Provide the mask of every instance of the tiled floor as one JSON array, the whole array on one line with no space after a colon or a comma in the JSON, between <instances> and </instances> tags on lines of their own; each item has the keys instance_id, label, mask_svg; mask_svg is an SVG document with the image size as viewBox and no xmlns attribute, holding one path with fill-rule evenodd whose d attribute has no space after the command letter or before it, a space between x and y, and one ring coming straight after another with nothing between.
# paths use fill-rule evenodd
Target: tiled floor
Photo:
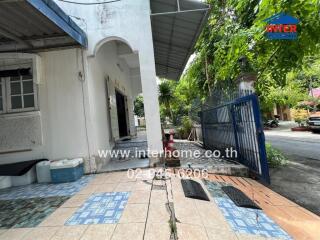
<instances>
[{"instance_id":1,"label":"tiled floor","mask_svg":"<svg viewBox=\"0 0 320 240\"><path fill-rule=\"evenodd\" d=\"M45 220L38 225L41 227L59 227L64 226L64 225L71 216L75 213L78 208L76 207L71 207L73 208L67 207L69 208L60 207L54 212L46 218L45 219Z\"/></svg>"},{"instance_id":2,"label":"tiled floor","mask_svg":"<svg viewBox=\"0 0 320 240\"><path fill-rule=\"evenodd\" d=\"M128 192L113 192L111 193L97 193L90 196L84 203L81 208L78 209L71 218L67 221L65 225L78 225L101 224L105 224L118 223L122 213L127 203L130 193Z\"/></svg>"},{"instance_id":3,"label":"tiled floor","mask_svg":"<svg viewBox=\"0 0 320 240\"><path fill-rule=\"evenodd\" d=\"M28 228L37 226L40 223L49 215L62 205L69 197L51 197L47 198L40 198L24 199L12 200L0 201L0 228L4 229L13 228Z\"/></svg>"},{"instance_id":4,"label":"tiled floor","mask_svg":"<svg viewBox=\"0 0 320 240\"><path fill-rule=\"evenodd\" d=\"M320 217L303 208L273 191L256 181L249 178L226 176L210 174L209 179L213 181L217 181L221 183L231 184L242 191L257 204L261 207L266 214L291 236L295 239L309 240L310 239L319 239Z\"/></svg>"},{"instance_id":5,"label":"tiled floor","mask_svg":"<svg viewBox=\"0 0 320 240\"><path fill-rule=\"evenodd\" d=\"M150 162L148 158L144 159L134 158L136 159L130 159L125 161L115 160L110 161L107 165L102 167L100 170L100 172L104 172L121 171L128 169L146 168L149 167Z\"/></svg>"},{"instance_id":6,"label":"tiled floor","mask_svg":"<svg viewBox=\"0 0 320 240\"><path fill-rule=\"evenodd\" d=\"M94 176L85 176L77 181L68 183L56 184L32 184L24 186L14 187L9 188L0 190L0 200L22 199L35 198L53 197L60 196L71 196L78 192L88 184L93 177Z\"/></svg>"},{"instance_id":7,"label":"tiled floor","mask_svg":"<svg viewBox=\"0 0 320 240\"><path fill-rule=\"evenodd\" d=\"M147 153L147 140L145 131L141 131L143 132L138 132L138 136L134 138L126 140L121 141L121 140L117 141L113 151L118 152L117 156L111 157L111 159L106 165L102 166L99 172L103 172L122 171L130 169L145 168L150 167L150 162L147 156L142 156L142 152ZM126 155L128 152L128 156ZM126 152L125 154L124 149Z\"/></svg>"},{"instance_id":8,"label":"tiled floor","mask_svg":"<svg viewBox=\"0 0 320 240\"><path fill-rule=\"evenodd\" d=\"M84 176L84 177L75 182L59 184L33 184L25 186L14 187L0 190L0 229L17 228L28 228L35 227L44 221L43 220L57 210L62 205L66 207L76 203L67 201L70 197L84 188L93 178L93 176ZM67 200L66 205L64 204Z\"/></svg>"},{"instance_id":9,"label":"tiled floor","mask_svg":"<svg viewBox=\"0 0 320 240\"><path fill-rule=\"evenodd\" d=\"M246 234L258 235L264 237L283 239L293 239L283 230L261 210L245 208L237 207L233 202L223 191L221 187L227 185L218 183L220 182L215 182L205 181L205 185L206 185L211 195L213 196L214 200L220 209L230 225L234 231L239 233Z\"/></svg>"},{"instance_id":10,"label":"tiled floor","mask_svg":"<svg viewBox=\"0 0 320 240\"><path fill-rule=\"evenodd\" d=\"M106 174L99 174L82 189L68 200L35 228L20 228L5 230L0 230L0 240L99 240L154 240L167 240L172 239L172 230L176 229L179 240L248 240L252 239L259 240L275 239L262 236L253 232L235 231L219 202L214 199L224 197L222 193L212 189L219 189L219 185L214 185L210 192L214 192L212 197L209 191L205 188L211 202L185 198L178 174L173 174L169 180L155 180L147 174L142 174L141 178L129 178L126 172L116 172ZM171 215L176 219L176 226L170 222ZM250 219L250 216L243 216L241 220ZM113 209L109 216L107 208ZM146 173L151 170L144 170L141 172ZM197 180L204 186L202 180ZM300 240L305 238L296 238Z\"/></svg>"}]
</instances>

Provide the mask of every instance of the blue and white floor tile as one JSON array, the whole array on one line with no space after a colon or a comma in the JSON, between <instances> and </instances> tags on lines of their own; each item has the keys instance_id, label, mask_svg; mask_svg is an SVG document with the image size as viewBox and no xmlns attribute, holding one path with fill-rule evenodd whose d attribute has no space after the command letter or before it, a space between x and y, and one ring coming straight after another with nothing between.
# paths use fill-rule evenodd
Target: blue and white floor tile
<instances>
[{"instance_id":1,"label":"blue and white floor tile","mask_svg":"<svg viewBox=\"0 0 320 240\"><path fill-rule=\"evenodd\" d=\"M74 182L65 183L57 184L32 184L24 186L14 187L9 188L0 190L0 200L24 199L35 198L41 198L59 196L71 196L75 194L84 188L94 177L92 176L83 176L82 178Z\"/></svg>"},{"instance_id":2,"label":"blue and white floor tile","mask_svg":"<svg viewBox=\"0 0 320 240\"><path fill-rule=\"evenodd\" d=\"M107 224L118 223L118 222L127 203L130 193L128 192L112 192L108 193L99 193L91 195L83 205L75 213L64 225L76 225L99 224Z\"/></svg>"},{"instance_id":3,"label":"blue and white floor tile","mask_svg":"<svg viewBox=\"0 0 320 240\"><path fill-rule=\"evenodd\" d=\"M263 236L269 238L274 238L287 240L292 239L284 230L271 219L261 210L251 209L247 208L243 208L236 206L233 202L223 191L221 187L227 185L215 182L205 181L207 187L214 200L227 220L229 224L235 232L254 235L258 235Z\"/></svg>"}]
</instances>

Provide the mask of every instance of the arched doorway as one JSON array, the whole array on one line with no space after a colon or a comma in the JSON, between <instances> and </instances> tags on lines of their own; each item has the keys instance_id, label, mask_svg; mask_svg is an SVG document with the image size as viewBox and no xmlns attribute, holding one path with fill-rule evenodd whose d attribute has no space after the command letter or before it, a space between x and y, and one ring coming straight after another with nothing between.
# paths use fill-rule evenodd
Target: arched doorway
<instances>
[{"instance_id":1,"label":"arched doorway","mask_svg":"<svg viewBox=\"0 0 320 240\"><path fill-rule=\"evenodd\" d=\"M106 112L108 127L109 140L116 141L126 138L132 137L136 135L136 131L134 122L133 107L133 102L136 96L142 92L140 74L140 66L138 53L132 50L128 43L123 40L116 38L110 38L97 46L94 62L96 66L93 71L103 76L105 83L105 88L99 90L101 91L105 91L107 112Z\"/></svg>"},{"instance_id":2,"label":"arched doorway","mask_svg":"<svg viewBox=\"0 0 320 240\"><path fill-rule=\"evenodd\" d=\"M159 114L158 95L154 65L153 54L146 50L143 46L139 46L139 52L133 49L126 40L115 37L109 37L99 42L95 48L94 54L88 58L88 71L90 75L88 85L90 110L93 132L94 148L101 159L102 166L101 171L105 171L110 170L110 157L100 157L99 150L104 149L116 149L120 146L121 150L128 147L132 149L131 153L137 153L134 164L130 163L130 167L145 167L149 166L149 160L155 162L159 158L153 156L161 154L162 148L160 119ZM134 101L138 95L143 95L145 117L146 123L143 129L136 127L137 120L134 115ZM148 157L139 158L139 156L146 156L136 151L141 149L141 144ZM115 166L112 170L119 170ZM150 158L149 154L149 149L152 154ZM120 162L124 163L120 157ZM122 166L121 169L127 169Z\"/></svg>"}]
</instances>

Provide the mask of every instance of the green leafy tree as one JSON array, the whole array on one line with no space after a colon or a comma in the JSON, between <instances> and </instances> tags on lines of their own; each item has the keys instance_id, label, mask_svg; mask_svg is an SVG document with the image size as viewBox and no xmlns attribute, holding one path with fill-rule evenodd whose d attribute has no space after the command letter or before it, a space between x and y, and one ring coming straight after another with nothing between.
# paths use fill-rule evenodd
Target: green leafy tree
<instances>
[{"instance_id":1,"label":"green leafy tree","mask_svg":"<svg viewBox=\"0 0 320 240\"><path fill-rule=\"evenodd\" d=\"M172 84L169 83L172 81L166 80L162 80L160 84L159 85L159 103L165 107L165 111L160 111L163 112L166 116L170 117L172 122L174 122L175 121L173 113L171 106L174 100L174 89L172 88Z\"/></svg>"},{"instance_id":2,"label":"green leafy tree","mask_svg":"<svg viewBox=\"0 0 320 240\"><path fill-rule=\"evenodd\" d=\"M260 94L260 98L263 99L262 104L262 108L265 112L272 111L273 107L276 105L294 107L300 102L308 98L308 91L304 88L302 83L296 80L295 76L291 72L286 79L286 83L282 86L275 84L271 84L265 91Z\"/></svg>"},{"instance_id":3,"label":"green leafy tree","mask_svg":"<svg viewBox=\"0 0 320 240\"><path fill-rule=\"evenodd\" d=\"M305 58L303 63L302 70L302 71L293 72L294 76L297 80L303 84L304 88L308 89L320 87L320 58L316 58L319 56L314 56L316 57L309 57Z\"/></svg>"},{"instance_id":4,"label":"green leafy tree","mask_svg":"<svg viewBox=\"0 0 320 240\"><path fill-rule=\"evenodd\" d=\"M134 111L135 115L139 117L143 117L145 116L144 107L143 96L139 95L134 101Z\"/></svg>"},{"instance_id":5,"label":"green leafy tree","mask_svg":"<svg viewBox=\"0 0 320 240\"><path fill-rule=\"evenodd\" d=\"M311 56L319 57L319 51L320 35L317 30L320 29L319 12L319 0L252 0L248 1L242 0L229 0L225 1L213 0L208 0L208 3L212 6L208 22L196 46L196 57L192 64L187 72L187 78L194 78L197 82L198 88L202 93L199 94L209 95L212 89L225 88L233 84L236 85L235 80L240 72L238 61L241 56L246 56L249 61L253 71L257 73L258 79L256 86L257 93L261 96L261 100L264 105L268 105L272 96L276 97L281 102L292 104L298 99L290 91L296 93L301 90L301 85L291 83L288 87L288 73L294 72L298 76L293 80L297 82L303 77L305 83L310 82L310 78L316 79L315 68L309 68L307 59ZM298 39L293 41L269 40L264 36L264 31L266 24L264 20L280 12L286 13L298 18L300 22L298 25ZM279 90L281 90L279 94L274 94ZM307 73L309 69L312 73Z\"/></svg>"}]
</instances>

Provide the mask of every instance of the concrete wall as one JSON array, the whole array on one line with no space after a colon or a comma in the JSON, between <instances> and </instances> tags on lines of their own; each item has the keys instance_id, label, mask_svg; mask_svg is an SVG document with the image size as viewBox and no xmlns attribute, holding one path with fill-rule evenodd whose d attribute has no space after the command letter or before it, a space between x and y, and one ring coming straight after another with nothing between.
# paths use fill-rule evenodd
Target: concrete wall
<instances>
[{"instance_id":1,"label":"concrete wall","mask_svg":"<svg viewBox=\"0 0 320 240\"><path fill-rule=\"evenodd\" d=\"M47 52L39 54L41 58L41 78L38 84L38 98L42 130L41 132L43 141L41 145L33 147L31 151L21 152L6 154L0 154L0 164L22 161L33 159L46 158L53 160L64 158L84 157L88 157L88 148L85 127L82 88L82 84L78 77L79 68L77 58L77 49L66 50ZM31 113L14 113L0 116L2 119L15 117L15 119L24 118ZM15 138L18 140L22 135L15 131Z\"/></svg>"}]
</instances>

